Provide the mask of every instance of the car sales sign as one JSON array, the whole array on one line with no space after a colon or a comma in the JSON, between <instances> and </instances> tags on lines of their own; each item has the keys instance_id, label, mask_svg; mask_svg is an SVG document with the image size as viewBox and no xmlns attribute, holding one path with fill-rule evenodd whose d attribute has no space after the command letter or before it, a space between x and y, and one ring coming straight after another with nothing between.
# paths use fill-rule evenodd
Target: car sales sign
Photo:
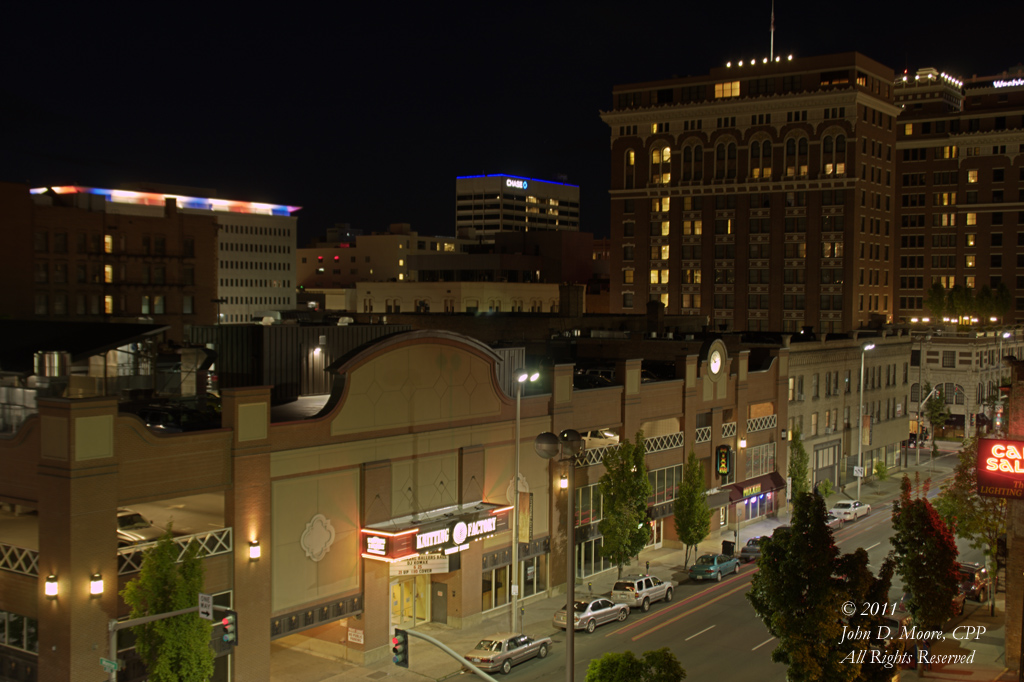
<instances>
[{"instance_id":1,"label":"car sales sign","mask_svg":"<svg viewBox=\"0 0 1024 682\"><path fill-rule=\"evenodd\" d=\"M983 496L1024 499L1024 441L1016 441L1001 439L983 439L978 440L977 465L978 494Z\"/></svg>"}]
</instances>

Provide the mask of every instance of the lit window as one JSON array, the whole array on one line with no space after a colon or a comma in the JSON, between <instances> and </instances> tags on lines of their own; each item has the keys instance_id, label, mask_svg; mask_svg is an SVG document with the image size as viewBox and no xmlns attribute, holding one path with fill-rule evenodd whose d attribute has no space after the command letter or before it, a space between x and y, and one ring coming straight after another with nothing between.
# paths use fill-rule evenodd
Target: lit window
<instances>
[{"instance_id":1,"label":"lit window","mask_svg":"<svg viewBox=\"0 0 1024 682\"><path fill-rule=\"evenodd\" d=\"M661 269L661 284L665 284L669 283L669 269Z\"/></svg>"},{"instance_id":2,"label":"lit window","mask_svg":"<svg viewBox=\"0 0 1024 682\"><path fill-rule=\"evenodd\" d=\"M913 124L911 123L907 123L904 127L904 132L906 136L911 136L913 133Z\"/></svg>"},{"instance_id":3,"label":"lit window","mask_svg":"<svg viewBox=\"0 0 1024 682\"><path fill-rule=\"evenodd\" d=\"M666 293L664 293L660 295L660 302L661 302L663 306L668 307L668 301L669 295Z\"/></svg>"},{"instance_id":4,"label":"lit window","mask_svg":"<svg viewBox=\"0 0 1024 682\"><path fill-rule=\"evenodd\" d=\"M670 221L662 221L661 226L661 236L668 236L670 233Z\"/></svg>"},{"instance_id":5,"label":"lit window","mask_svg":"<svg viewBox=\"0 0 1024 682\"><path fill-rule=\"evenodd\" d=\"M113 283L113 265L104 265L104 283Z\"/></svg>"},{"instance_id":6,"label":"lit window","mask_svg":"<svg viewBox=\"0 0 1024 682\"><path fill-rule=\"evenodd\" d=\"M104 297L104 313L108 315L113 315L113 296L108 295Z\"/></svg>"},{"instance_id":7,"label":"lit window","mask_svg":"<svg viewBox=\"0 0 1024 682\"><path fill-rule=\"evenodd\" d=\"M652 152L652 163L657 164L661 164L661 150L655 148Z\"/></svg>"},{"instance_id":8,"label":"lit window","mask_svg":"<svg viewBox=\"0 0 1024 682\"><path fill-rule=\"evenodd\" d=\"M634 284L634 270L623 270L623 284Z\"/></svg>"},{"instance_id":9,"label":"lit window","mask_svg":"<svg viewBox=\"0 0 1024 682\"><path fill-rule=\"evenodd\" d=\"M110 254L108 253L113 253L113 244L114 244L112 235L104 235L104 252Z\"/></svg>"},{"instance_id":10,"label":"lit window","mask_svg":"<svg viewBox=\"0 0 1024 682\"><path fill-rule=\"evenodd\" d=\"M969 247L974 247L976 244L976 234L972 233L965 234L966 240L966 245Z\"/></svg>"},{"instance_id":11,"label":"lit window","mask_svg":"<svg viewBox=\"0 0 1024 682\"><path fill-rule=\"evenodd\" d=\"M736 97L740 95L739 82L738 80L715 84L715 97L717 98Z\"/></svg>"},{"instance_id":12,"label":"lit window","mask_svg":"<svg viewBox=\"0 0 1024 682\"><path fill-rule=\"evenodd\" d=\"M660 255L661 259L666 260L669 258L669 249L670 249L669 245L662 245L660 249Z\"/></svg>"},{"instance_id":13,"label":"lit window","mask_svg":"<svg viewBox=\"0 0 1024 682\"><path fill-rule=\"evenodd\" d=\"M401 267L402 266L404 266L404 259L399 259L398 265Z\"/></svg>"},{"instance_id":14,"label":"lit window","mask_svg":"<svg viewBox=\"0 0 1024 682\"><path fill-rule=\"evenodd\" d=\"M399 273L398 278L399 281L403 281L404 279L404 273Z\"/></svg>"},{"instance_id":15,"label":"lit window","mask_svg":"<svg viewBox=\"0 0 1024 682\"><path fill-rule=\"evenodd\" d=\"M635 165L635 154L634 150L629 150L627 153L627 165L631 166Z\"/></svg>"},{"instance_id":16,"label":"lit window","mask_svg":"<svg viewBox=\"0 0 1024 682\"><path fill-rule=\"evenodd\" d=\"M662 162L666 163L670 162L671 158L671 149L668 147L664 147L661 152Z\"/></svg>"},{"instance_id":17,"label":"lit window","mask_svg":"<svg viewBox=\"0 0 1024 682\"><path fill-rule=\"evenodd\" d=\"M977 224L977 214L968 212L966 218L966 225L973 226Z\"/></svg>"},{"instance_id":18,"label":"lit window","mask_svg":"<svg viewBox=\"0 0 1024 682\"><path fill-rule=\"evenodd\" d=\"M972 169L968 170L967 177L967 183L978 183L978 169Z\"/></svg>"},{"instance_id":19,"label":"lit window","mask_svg":"<svg viewBox=\"0 0 1024 682\"><path fill-rule=\"evenodd\" d=\"M975 267L975 263L976 259L974 255L968 255L964 258L966 259L965 266L969 268Z\"/></svg>"},{"instance_id":20,"label":"lit window","mask_svg":"<svg viewBox=\"0 0 1024 682\"><path fill-rule=\"evenodd\" d=\"M658 279L659 271L656 269L651 269L649 275L651 285L652 284L658 284Z\"/></svg>"}]
</instances>

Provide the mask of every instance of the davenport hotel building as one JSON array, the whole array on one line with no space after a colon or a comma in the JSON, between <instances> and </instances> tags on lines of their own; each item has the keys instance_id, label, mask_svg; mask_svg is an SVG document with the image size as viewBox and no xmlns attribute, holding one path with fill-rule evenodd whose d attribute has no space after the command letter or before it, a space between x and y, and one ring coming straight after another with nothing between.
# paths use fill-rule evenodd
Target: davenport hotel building
<instances>
[{"instance_id":1,"label":"davenport hotel building","mask_svg":"<svg viewBox=\"0 0 1024 682\"><path fill-rule=\"evenodd\" d=\"M238 613L239 645L219 652L216 679L268 680L272 642L315 647L363 664L387 659L392 627L414 628L428 620L466 629L509 606L513 499L519 491L521 596L548 595L563 589L568 494L558 486L566 465L535 456L533 438L545 431L613 429L627 437L644 429L653 493L649 502L652 546L674 543L672 508L685 453L693 449L704 462L714 530L779 510L785 503L785 438L788 348L731 348L722 338L680 344L675 380L640 383L640 360L617 360L617 386L575 391L572 364L544 368L551 392L522 397L520 473L513 487L516 402L500 385L510 370L490 348L468 337L442 331L412 331L377 340L334 363L335 391L320 416L300 421L272 422L269 386L224 390L221 429L157 435L109 398L39 400L39 412L0 445L0 680L95 681L102 673L99 658L110 658L109 624L129 613L118 593L138 572L145 546L119 541L119 514L130 508L162 528L171 523L180 543L199 541L205 549L205 592ZM602 447L578 457L575 496L578 530L575 557L579 578L612 568L600 557ZM118 680L141 679L143 672L125 630L118 639L116 656L125 662ZM729 473L722 477L710 463L721 445L729 453Z\"/></svg>"}]
</instances>

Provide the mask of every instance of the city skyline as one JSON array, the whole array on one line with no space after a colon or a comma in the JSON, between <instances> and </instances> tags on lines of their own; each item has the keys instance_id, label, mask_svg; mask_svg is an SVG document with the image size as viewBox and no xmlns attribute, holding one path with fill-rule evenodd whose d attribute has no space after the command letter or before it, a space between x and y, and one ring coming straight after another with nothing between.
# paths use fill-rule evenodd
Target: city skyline
<instances>
[{"instance_id":1,"label":"city skyline","mask_svg":"<svg viewBox=\"0 0 1024 682\"><path fill-rule=\"evenodd\" d=\"M770 44L771 3L738 18L726 8L703 7L699 13L651 6L527 7L448 8L444 14L415 11L397 18L370 11L277 17L204 15L201 22L190 17L49 15L45 24L26 14L24 28L9 44L0 179L37 185L68 184L108 186L140 182L215 188L220 198L301 205L299 244L338 221L366 231L383 230L391 222L408 222L423 234L453 234L455 177L500 172L581 186L580 229L600 235L608 234L609 132L598 113L610 109L612 85L703 73L730 60L767 56ZM989 12L956 16L873 3L861 4L856 15L822 25L817 4L777 2L775 8L774 52L806 57L855 50L898 71L932 66L962 77L997 74L1020 62L1011 34L1021 11L1015 2L988 3ZM985 44L985 51L972 49L964 36ZM958 43L941 39L947 31Z\"/></svg>"}]
</instances>

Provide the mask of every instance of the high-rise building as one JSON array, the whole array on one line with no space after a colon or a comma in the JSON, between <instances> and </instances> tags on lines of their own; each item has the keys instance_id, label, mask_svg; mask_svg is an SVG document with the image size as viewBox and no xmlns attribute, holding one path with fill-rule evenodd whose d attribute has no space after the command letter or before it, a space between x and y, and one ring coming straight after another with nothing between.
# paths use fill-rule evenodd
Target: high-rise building
<instances>
[{"instance_id":1,"label":"high-rise building","mask_svg":"<svg viewBox=\"0 0 1024 682\"><path fill-rule=\"evenodd\" d=\"M611 312L645 312L648 300L662 301L668 313L701 315L716 329L796 331L807 325L828 333L892 320L895 303L891 266L896 240L893 221L896 120L900 110L894 103L894 71L860 54L848 53L802 59L780 58L730 63L701 76L615 86L612 108L601 115L611 130Z\"/></svg>"},{"instance_id":2,"label":"high-rise building","mask_svg":"<svg viewBox=\"0 0 1024 682\"><path fill-rule=\"evenodd\" d=\"M492 242L498 232L524 232L534 230L579 231L579 186L508 175L459 176L456 180L456 227L458 236Z\"/></svg>"},{"instance_id":3,"label":"high-rise building","mask_svg":"<svg viewBox=\"0 0 1024 682\"><path fill-rule=\"evenodd\" d=\"M895 303L896 321L909 322L929 316L928 293L936 281L949 291L960 285L983 301L986 289L1004 306L971 306L963 311L979 318L988 315L1005 322L1024 320L1024 277L1018 275L1024 259L1024 219L1024 72L1010 73L962 80L929 67L896 80L895 103L902 108L896 131L898 258L892 265L898 269L898 298ZM991 320L977 319L981 325Z\"/></svg>"}]
</instances>

